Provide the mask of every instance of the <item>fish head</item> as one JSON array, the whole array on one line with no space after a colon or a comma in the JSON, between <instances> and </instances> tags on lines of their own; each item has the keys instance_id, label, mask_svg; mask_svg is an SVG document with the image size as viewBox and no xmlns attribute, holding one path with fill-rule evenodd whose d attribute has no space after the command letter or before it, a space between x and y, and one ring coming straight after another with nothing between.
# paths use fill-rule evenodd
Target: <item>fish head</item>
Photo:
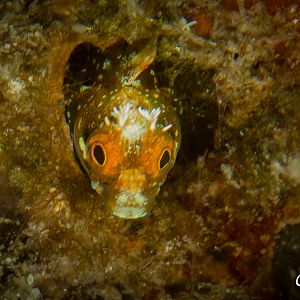
<instances>
[{"instance_id":1,"label":"fish head","mask_svg":"<svg viewBox=\"0 0 300 300\"><path fill-rule=\"evenodd\" d=\"M171 118L171 123L158 122L165 119L164 115L166 111L158 107L151 108L144 108L138 103L130 102L114 108L102 127L94 130L85 142L84 147L78 146L82 164L90 177L94 189L103 196L114 215L123 218L134 219L146 216L153 204L155 198L175 162L180 143L180 127L177 118Z\"/></svg>"}]
</instances>

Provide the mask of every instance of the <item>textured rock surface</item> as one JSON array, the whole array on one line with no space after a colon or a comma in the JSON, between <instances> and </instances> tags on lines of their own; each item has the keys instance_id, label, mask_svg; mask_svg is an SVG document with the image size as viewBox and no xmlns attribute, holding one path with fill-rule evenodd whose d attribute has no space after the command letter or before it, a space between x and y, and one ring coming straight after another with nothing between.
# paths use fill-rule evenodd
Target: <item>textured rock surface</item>
<instances>
[{"instance_id":1,"label":"textured rock surface","mask_svg":"<svg viewBox=\"0 0 300 300\"><path fill-rule=\"evenodd\" d=\"M297 234L300 210L300 150L300 101L300 34L299 5L298 1L132 1L0 1L0 159L0 210L0 294L6 299L130 299L247 299L296 298L299 292L294 283L299 267L299 240L293 237ZM183 141L178 160L161 192L149 217L136 221L120 220L106 213L104 202L91 188L89 182L76 161L64 115L68 60L76 46L86 43L105 51L117 42L126 41L128 45L157 38L158 54L153 64L160 86L173 89L176 98L173 103L178 109L181 117ZM76 71L80 71L90 53L84 49ZM285 282L277 284L283 273Z\"/></svg>"}]
</instances>

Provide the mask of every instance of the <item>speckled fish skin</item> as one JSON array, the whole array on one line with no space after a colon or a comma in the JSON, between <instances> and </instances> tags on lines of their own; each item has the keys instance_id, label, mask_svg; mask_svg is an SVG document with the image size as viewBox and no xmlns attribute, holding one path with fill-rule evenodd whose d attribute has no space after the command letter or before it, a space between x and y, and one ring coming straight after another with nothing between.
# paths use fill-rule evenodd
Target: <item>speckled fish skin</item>
<instances>
[{"instance_id":1,"label":"speckled fish skin","mask_svg":"<svg viewBox=\"0 0 300 300\"><path fill-rule=\"evenodd\" d=\"M120 84L112 90L106 87L90 88L79 94L81 100L77 108L73 131L73 140L78 158L90 178L93 188L101 195L115 216L128 219L134 219L146 216L152 206L153 202L175 161L180 144L180 126L175 109L165 100L160 90L156 87L150 90L143 87L141 83L133 79L129 82Z\"/></svg>"}]
</instances>

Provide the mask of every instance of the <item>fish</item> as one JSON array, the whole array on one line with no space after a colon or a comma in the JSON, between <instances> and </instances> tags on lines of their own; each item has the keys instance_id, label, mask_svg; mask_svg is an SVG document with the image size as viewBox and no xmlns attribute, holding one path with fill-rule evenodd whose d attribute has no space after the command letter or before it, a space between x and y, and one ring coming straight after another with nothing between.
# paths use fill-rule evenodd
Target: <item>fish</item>
<instances>
[{"instance_id":1,"label":"fish","mask_svg":"<svg viewBox=\"0 0 300 300\"><path fill-rule=\"evenodd\" d=\"M78 160L91 181L91 186L103 199L114 216L125 219L135 219L145 217L149 212L159 191L174 163L180 146L181 136L180 124L176 110L171 103L170 95L158 87L154 73L150 66L156 55L156 48L150 43L138 53L134 52L124 58L121 54L115 54L105 59L101 66L99 75L100 83L89 86L82 85L76 99L76 105L68 113L72 140Z\"/></svg>"}]
</instances>

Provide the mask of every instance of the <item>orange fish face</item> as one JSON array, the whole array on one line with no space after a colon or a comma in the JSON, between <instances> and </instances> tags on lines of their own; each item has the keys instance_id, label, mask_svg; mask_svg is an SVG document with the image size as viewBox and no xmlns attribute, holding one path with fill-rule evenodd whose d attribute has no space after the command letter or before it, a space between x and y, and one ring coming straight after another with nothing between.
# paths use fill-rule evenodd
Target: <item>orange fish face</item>
<instances>
[{"instance_id":1,"label":"orange fish face","mask_svg":"<svg viewBox=\"0 0 300 300\"><path fill-rule=\"evenodd\" d=\"M130 89L120 91L115 95L110 98L123 100L109 101L109 106L106 107L107 113L102 115L98 124L85 141L79 131L74 133L75 146L82 165L90 177L94 189L105 198L113 214L119 217L131 219L143 217L147 214L161 186L175 162L180 142L180 127L175 112L164 104L160 106L158 101L144 101L144 97ZM94 118L89 114L90 121ZM76 122L75 128L79 126ZM80 121L80 125L85 124Z\"/></svg>"},{"instance_id":2,"label":"orange fish face","mask_svg":"<svg viewBox=\"0 0 300 300\"><path fill-rule=\"evenodd\" d=\"M115 186L114 186L110 204L114 215L125 218L137 218L145 216L149 210L155 198L159 191L160 187L166 179L168 173L172 167L175 161L177 152L176 143L167 133L156 134L149 132L138 145L140 149L139 153L128 154L124 159L124 167L121 171Z\"/></svg>"},{"instance_id":3,"label":"orange fish face","mask_svg":"<svg viewBox=\"0 0 300 300\"><path fill-rule=\"evenodd\" d=\"M180 143L180 127L175 108L171 105L172 99L172 90L165 88L159 89L154 69L150 68L156 56L157 49L156 44L158 39L154 38L147 41L142 40L130 45L125 42L119 43L106 49L97 51L97 55L90 61L92 73L86 72L86 68L80 73L78 82L71 76L68 84L71 88L74 84L74 91L68 93L66 116L69 124L76 153L81 165L91 180L92 187L100 196L98 201L104 200L115 216L132 219L142 217L147 214L168 174L175 162ZM74 63L69 69L77 68Z\"/></svg>"}]
</instances>

